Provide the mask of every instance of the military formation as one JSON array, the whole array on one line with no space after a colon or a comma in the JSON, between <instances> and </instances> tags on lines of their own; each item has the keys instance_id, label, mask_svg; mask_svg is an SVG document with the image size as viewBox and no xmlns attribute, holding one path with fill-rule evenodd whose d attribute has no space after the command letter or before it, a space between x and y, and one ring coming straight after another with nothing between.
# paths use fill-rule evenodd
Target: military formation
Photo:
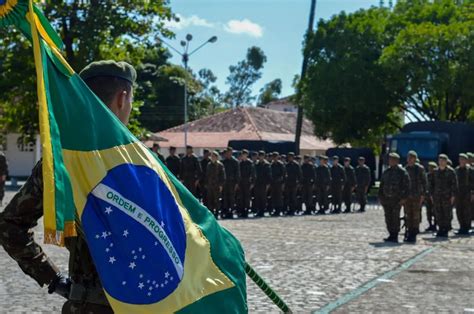
<instances>
[{"instance_id":1,"label":"military formation","mask_svg":"<svg viewBox=\"0 0 474 314\"><path fill-rule=\"evenodd\" d=\"M428 224L427 232L433 231L438 238L446 238L452 228L453 212L455 206L457 217L460 227L456 234L462 236L469 236L471 227L471 222L474 218L474 154L468 153L459 155L459 166L454 169L447 155L440 153L437 163L429 162L427 174L425 169L419 162L416 151L408 152L405 168L400 165L400 156L394 152L389 155L389 166L384 172L381 178L378 196L380 202L384 209L386 224L389 235L384 241L397 243L402 221L404 222L405 230L404 242L415 243L420 230L422 207L426 205L426 217ZM402 206L404 212L403 219L400 218Z\"/></svg>"},{"instance_id":2,"label":"military formation","mask_svg":"<svg viewBox=\"0 0 474 314\"><path fill-rule=\"evenodd\" d=\"M371 171L365 164L364 156L359 158L359 165L354 169L349 158L344 158L344 164L340 163L338 156L333 156L331 166L327 155L316 158L306 155L302 158L290 152L285 156L277 152L267 153L263 151L249 153L248 149L236 152L230 147L221 152L205 150L201 159L194 153L193 147L187 146L185 155L181 157L177 156L175 147L169 147L169 156L164 160L168 168L187 187L190 192L202 201L217 218L230 219L236 215L241 218L248 218L250 213L255 217L271 216L294 215L303 215L349 212L355 210L353 205L354 195L360 205L358 211L364 212L367 201L367 195L371 180ZM155 151L159 157L159 151Z\"/></svg>"},{"instance_id":3,"label":"military formation","mask_svg":"<svg viewBox=\"0 0 474 314\"><path fill-rule=\"evenodd\" d=\"M0 207L2 204L5 193L5 185L8 173L8 164L5 155L0 150Z\"/></svg>"}]
</instances>

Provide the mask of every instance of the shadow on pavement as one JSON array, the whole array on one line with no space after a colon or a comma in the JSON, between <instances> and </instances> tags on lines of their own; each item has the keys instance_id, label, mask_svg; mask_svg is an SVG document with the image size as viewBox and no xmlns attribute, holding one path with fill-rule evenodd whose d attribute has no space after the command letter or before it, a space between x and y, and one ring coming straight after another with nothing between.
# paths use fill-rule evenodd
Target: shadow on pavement
<instances>
[{"instance_id":1,"label":"shadow on pavement","mask_svg":"<svg viewBox=\"0 0 474 314\"><path fill-rule=\"evenodd\" d=\"M370 242L369 244L377 248L382 247L395 247L403 245L401 243L385 242Z\"/></svg>"}]
</instances>

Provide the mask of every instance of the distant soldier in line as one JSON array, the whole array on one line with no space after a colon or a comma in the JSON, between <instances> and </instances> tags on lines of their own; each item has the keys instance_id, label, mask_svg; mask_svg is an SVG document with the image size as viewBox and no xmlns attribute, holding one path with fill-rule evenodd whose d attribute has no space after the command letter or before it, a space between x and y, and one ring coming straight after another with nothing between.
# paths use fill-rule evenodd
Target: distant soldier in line
<instances>
[{"instance_id":1,"label":"distant soldier in line","mask_svg":"<svg viewBox=\"0 0 474 314\"><path fill-rule=\"evenodd\" d=\"M438 237L447 237L451 226L453 207L455 201L455 197L458 191L458 185L455 170L448 166L448 156L442 153L438 158L438 167L434 172L432 185L430 188L435 209L436 218L439 229L436 235Z\"/></svg>"},{"instance_id":2,"label":"distant soldier in line","mask_svg":"<svg viewBox=\"0 0 474 314\"><path fill-rule=\"evenodd\" d=\"M285 164L279 159L279 153L277 152L272 153L273 158L271 168L272 179L271 182L271 195L272 205L273 211L272 216L280 216L280 214L283 210L284 203L283 202L283 186L286 174Z\"/></svg>"},{"instance_id":3,"label":"distant soldier in line","mask_svg":"<svg viewBox=\"0 0 474 314\"><path fill-rule=\"evenodd\" d=\"M339 163L339 156L332 156L333 164L330 169L331 173L331 190L333 209L333 213L341 213L342 193L346 180L345 170Z\"/></svg>"},{"instance_id":4,"label":"distant soldier in line","mask_svg":"<svg viewBox=\"0 0 474 314\"><path fill-rule=\"evenodd\" d=\"M400 231L400 214L401 208L405 203L409 193L410 185L410 179L406 170L399 165L399 155L395 153L391 153L389 156L389 168L385 170L381 178L379 192L378 194L380 202L384 209L386 226L389 233L389 237L385 238L384 241L398 243L398 235Z\"/></svg>"},{"instance_id":5,"label":"distant soldier in line","mask_svg":"<svg viewBox=\"0 0 474 314\"><path fill-rule=\"evenodd\" d=\"M365 207L367 203L367 195L368 191L371 181L371 176L370 169L365 164L365 159L362 155L358 159L358 165L355 170L356 179L357 183L356 188L356 198L358 202L360 206L359 212L365 212Z\"/></svg>"},{"instance_id":6,"label":"distant soldier in line","mask_svg":"<svg viewBox=\"0 0 474 314\"><path fill-rule=\"evenodd\" d=\"M474 191L474 171L468 164L468 154L459 154L459 165L456 169L456 173L458 181L459 186L458 191L456 198L456 212L460 227L459 231L456 233L459 235L469 235L469 231L471 227L471 196Z\"/></svg>"},{"instance_id":7,"label":"distant soldier in line","mask_svg":"<svg viewBox=\"0 0 474 314\"><path fill-rule=\"evenodd\" d=\"M250 155L251 158L250 158L253 164L255 165L258 160L258 152L254 151L252 151Z\"/></svg>"},{"instance_id":8,"label":"distant soldier in line","mask_svg":"<svg viewBox=\"0 0 474 314\"><path fill-rule=\"evenodd\" d=\"M219 152L213 151L211 155L211 160L206 166L206 173L207 175L205 183L207 196L206 199L206 205L209 210L213 213L216 218L218 218L219 200L226 177L225 174L225 170L223 164L219 160Z\"/></svg>"},{"instance_id":9,"label":"distant soldier in line","mask_svg":"<svg viewBox=\"0 0 474 314\"><path fill-rule=\"evenodd\" d=\"M2 206L3 198L4 198L5 188L6 179L8 174L8 166L6 158L4 154L0 150L0 206Z\"/></svg>"},{"instance_id":10,"label":"distant soldier in line","mask_svg":"<svg viewBox=\"0 0 474 314\"><path fill-rule=\"evenodd\" d=\"M196 197L197 197L196 191L198 183L201 178L202 174L202 169L197 156L193 153L193 147L188 145L186 148L186 154L181 161L180 178L183 183L188 190Z\"/></svg>"},{"instance_id":11,"label":"distant soldier in line","mask_svg":"<svg viewBox=\"0 0 474 314\"><path fill-rule=\"evenodd\" d=\"M166 165L171 172L177 177L179 177L180 172L181 162L180 158L176 155L176 147L170 146L169 149L169 155L166 159Z\"/></svg>"},{"instance_id":12,"label":"distant soldier in line","mask_svg":"<svg viewBox=\"0 0 474 314\"><path fill-rule=\"evenodd\" d=\"M429 187L432 186L433 180L434 171L436 170L437 166L438 165L434 162L429 162L428 166L428 170L427 179L428 187L425 199L427 221L429 225L427 229L425 231L430 232L428 231L433 231L433 232L437 231L436 224L436 219L435 215L434 206L431 193Z\"/></svg>"},{"instance_id":13,"label":"distant soldier in line","mask_svg":"<svg viewBox=\"0 0 474 314\"><path fill-rule=\"evenodd\" d=\"M304 157L303 165L301 166L302 176L302 200L305 206L304 215L310 215L314 212L315 206L314 208L313 196L314 186L316 178L316 173L315 166L311 162L310 156L306 155Z\"/></svg>"},{"instance_id":14,"label":"distant soldier in line","mask_svg":"<svg viewBox=\"0 0 474 314\"><path fill-rule=\"evenodd\" d=\"M209 150L204 148L203 152L203 156L200 162L202 172L198 187L199 187L199 195L202 199L202 203L206 204L207 202L207 195L206 182L205 184L207 177L207 165L210 163L211 159L211 154Z\"/></svg>"},{"instance_id":15,"label":"distant soldier in line","mask_svg":"<svg viewBox=\"0 0 474 314\"><path fill-rule=\"evenodd\" d=\"M468 163L473 170L474 172L474 153L471 152L467 153L469 159ZM471 221L474 222L474 201L472 201L471 204ZM474 235L474 230L473 233Z\"/></svg>"},{"instance_id":16,"label":"distant soldier in line","mask_svg":"<svg viewBox=\"0 0 474 314\"><path fill-rule=\"evenodd\" d=\"M286 165L285 188L285 196L288 206L287 210L287 214L291 216L294 215L297 210L297 194L298 186L301 180L301 169L299 164L294 160L295 154L291 151L288 155L288 162Z\"/></svg>"},{"instance_id":17,"label":"distant soldier in line","mask_svg":"<svg viewBox=\"0 0 474 314\"><path fill-rule=\"evenodd\" d=\"M244 149L241 154L240 170L239 193L239 200L238 213L239 217L246 218L248 217L248 213L250 209L251 199L251 189L255 181L256 174L255 173L255 168L253 162L248 158L249 152Z\"/></svg>"},{"instance_id":18,"label":"distant soldier in line","mask_svg":"<svg viewBox=\"0 0 474 314\"><path fill-rule=\"evenodd\" d=\"M228 147L224 153L224 157L223 164L225 168L226 178L225 183L223 189L223 193L222 212L221 216L224 218L233 218L233 211L235 204L235 200L236 192L240 178L240 168L238 160L233 156L233 147Z\"/></svg>"},{"instance_id":19,"label":"distant soldier in line","mask_svg":"<svg viewBox=\"0 0 474 314\"><path fill-rule=\"evenodd\" d=\"M164 156L160 153L160 147L158 143L154 143L152 147L152 152L154 152L158 157L163 164L165 164L165 160Z\"/></svg>"},{"instance_id":20,"label":"distant soldier in line","mask_svg":"<svg viewBox=\"0 0 474 314\"><path fill-rule=\"evenodd\" d=\"M418 157L416 151L409 151L407 157L407 164L405 168L410 177L410 184L409 194L404 207L404 211L405 223L407 232L404 241L410 243L415 243L417 235L419 232L419 225L421 221L421 211L427 189L427 182L424 168L417 161Z\"/></svg>"},{"instance_id":21,"label":"distant soldier in line","mask_svg":"<svg viewBox=\"0 0 474 314\"><path fill-rule=\"evenodd\" d=\"M298 213L302 213L303 210L302 209L303 202L302 195L302 188L301 181L300 179L300 184L297 185L296 200L296 209L295 213L300 214ZM301 155L296 155L295 158L296 163L299 165L301 171L301 167L303 162Z\"/></svg>"},{"instance_id":22,"label":"distant soldier in line","mask_svg":"<svg viewBox=\"0 0 474 314\"><path fill-rule=\"evenodd\" d=\"M344 160L344 169L346 177L346 181L344 186L342 198L345 205L345 209L344 213L350 213L351 211L352 199L352 195L356 185L355 169L351 166L351 158L347 156Z\"/></svg>"},{"instance_id":23,"label":"distant soldier in line","mask_svg":"<svg viewBox=\"0 0 474 314\"><path fill-rule=\"evenodd\" d=\"M330 170L327 164L328 162L328 157L323 155L318 158L320 163L316 170L316 192L318 203L319 209L317 213L318 214L324 215L328 207L328 193L330 188L331 182L331 175Z\"/></svg>"},{"instance_id":24,"label":"distant soldier in line","mask_svg":"<svg viewBox=\"0 0 474 314\"><path fill-rule=\"evenodd\" d=\"M270 163L266 160L264 151L259 151L258 156L258 160L255 165L256 178L255 182L254 191L255 196L254 203L254 209L258 217L263 217L267 204L268 187L272 180L272 176Z\"/></svg>"}]
</instances>

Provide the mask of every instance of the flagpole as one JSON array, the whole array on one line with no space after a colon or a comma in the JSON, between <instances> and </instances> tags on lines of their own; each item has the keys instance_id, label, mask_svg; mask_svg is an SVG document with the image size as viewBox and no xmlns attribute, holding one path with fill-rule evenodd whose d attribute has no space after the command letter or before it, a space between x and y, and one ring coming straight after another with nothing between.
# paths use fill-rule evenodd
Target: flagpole
<instances>
[{"instance_id":1,"label":"flagpole","mask_svg":"<svg viewBox=\"0 0 474 314\"><path fill-rule=\"evenodd\" d=\"M264 280L247 262L245 268L246 273L259 288L265 293L280 310L284 313L291 314L292 312L288 306L274 290L270 288L268 284Z\"/></svg>"}]
</instances>

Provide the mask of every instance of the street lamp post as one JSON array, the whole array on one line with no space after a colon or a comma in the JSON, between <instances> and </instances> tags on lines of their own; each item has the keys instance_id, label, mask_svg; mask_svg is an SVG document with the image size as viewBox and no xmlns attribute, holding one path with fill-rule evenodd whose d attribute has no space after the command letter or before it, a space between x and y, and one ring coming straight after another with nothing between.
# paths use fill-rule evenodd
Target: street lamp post
<instances>
[{"instance_id":1,"label":"street lamp post","mask_svg":"<svg viewBox=\"0 0 474 314\"><path fill-rule=\"evenodd\" d=\"M188 65L189 57L207 44L210 43L214 43L218 40L217 36L213 36L196 48L189 53L189 45L193 38L192 34L187 34L184 41L183 39L180 44L183 49L182 52L178 50L168 43L159 38L159 42L163 43L181 56L184 67L186 72L188 71ZM185 148L188 144L188 96L186 78L184 81L184 142Z\"/></svg>"}]
</instances>

